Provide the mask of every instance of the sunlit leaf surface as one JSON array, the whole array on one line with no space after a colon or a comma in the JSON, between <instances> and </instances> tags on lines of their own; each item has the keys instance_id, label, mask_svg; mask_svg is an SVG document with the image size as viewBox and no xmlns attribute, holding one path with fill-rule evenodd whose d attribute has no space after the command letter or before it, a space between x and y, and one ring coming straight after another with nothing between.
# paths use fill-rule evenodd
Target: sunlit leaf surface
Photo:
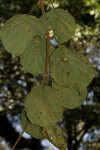
<instances>
[{"instance_id":1,"label":"sunlit leaf surface","mask_svg":"<svg viewBox=\"0 0 100 150\"><path fill-rule=\"evenodd\" d=\"M51 79L53 79L52 83L52 87L46 85L42 85L34 86L33 88L27 97L25 103L27 116L22 117L22 123L24 127L28 120L28 127L26 128L26 132L32 135L37 138L43 137L48 139L56 145L62 150L64 150L66 145L63 141L63 137L60 131L56 126L56 122L60 119L63 112L64 108L74 108L79 107L86 96L87 89L86 88L89 84L93 78L95 72L92 66L86 60L83 56L76 53L61 46L53 51L53 49L50 45L50 51L49 55L50 57L49 62L49 66L48 70L50 74ZM20 63L24 66L25 70L35 75L40 73L44 73L45 64L46 56L46 46L47 46L45 33L49 30L53 30L55 36L50 39L56 39L57 44L55 45L57 46L62 43L67 41L71 38L75 31L76 26L74 18L70 14L64 10L60 9L54 9L44 14L40 19L37 19L33 16L24 14L15 16L8 20L0 32L1 38L3 42L5 49L12 54L16 56L20 56ZM44 29L45 26L45 31Z\"/></svg>"}]
</instances>

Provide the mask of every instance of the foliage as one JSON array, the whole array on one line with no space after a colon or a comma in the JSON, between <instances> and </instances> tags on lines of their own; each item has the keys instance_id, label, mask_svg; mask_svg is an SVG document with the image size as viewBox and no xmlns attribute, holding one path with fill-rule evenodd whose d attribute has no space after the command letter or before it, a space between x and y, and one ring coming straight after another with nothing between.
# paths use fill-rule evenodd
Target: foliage
<instances>
[{"instance_id":1,"label":"foliage","mask_svg":"<svg viewBox=\"0 0 100 150\"><path fill-rule=\"evenodd\" d=\"M75 40L74 44L75 46L77 40L77 48L79 45L79 49L85 50L83 49L85 48L89 45L95 45L99 47L100 45L100 36L99 32L100 26L100 7L99 0L83 0L85 1L81 0L79 1L75 0L71 1L69 0L65 0L59 1L61 0L55 0L56 4L57 2L57 7L64 8L66 10L67 8L68 12L69 12L74 16L76 20L78 25L77 28L75 35Z\"/></svg>"},{"instance_id":2,"label":"foliage","mask_svg":"<svg viewBox=\"0 0 100 150\"><path fill-rule=\"evenodd\" d=\"M52 141L62 149L64 148L60 138L58 140L56 139L59 132L54 133L57 127L55 125L56 122L60 117L65 107L74 108L80 106L81 102L86 94L86 87L89 83L93 77L94 71L89 63L88 64L84 57L79 55L74 52L72 52L61 45L64 42L69 40L73 34L75 30L76 25L73 17L67 12L61 9L56 9L50 11L43 15L40 19L36 19L35 16L27 15L19 15L14 17L7 21L1 31L1 37L5 48L9 52L16 56L20 56L20 63L24 66L26 71L28 71L34 75L41 74L42 79L39 86L33 88L29 95L27 96L26 101L26 108L27 116L33 127L31 128L35 128L34 126L35 124L38 132L41 128L44 130L40 131L44 137L48 138ZM55 48L49 41L54 37L58 43L58 48ZM48 80L50 80L52 84L50 88L48 85ZM53 31L53 37L49 36L50 31ZM59 31L59 28L55 28L58 26L61 30L61 34ZM74 99L74 97L77 97L77 103ZM35 109L33 110L33 105L36 105ZM86 72L84 72L83 68L86 68ZM48 50L49 52L48 56L46 55ZM79 83L75 82L80 79ZM83 87L83 79L85 82ZM38 25L38 30L35 29ZM40 128L37 127L40 126ZM36 135L37 138L37 132ZM32 130L31 133L32 135Z\"/></svg>"},{"instance_id":3,"label":"foliage","mask_svg":"<svg viewBox=\"0 0 100 150\"><path fill-rule=\"evenodd\" d=\"M46 38L42 32L43 37L41 39L39 34L39 36L36 36L40 33L38 32L34 38L28 34L28 39L27 37L27 31L25 32L26 34L24 35L19 36L17 44L15 41L13 49L11 43L12 42L13 42L16 35L16 32L14 37L11 32L8 34L6 31L7 27L6 29L5 26L8 24L5 24L3 33L4 32L6 32L8 36L7 38L11 37L13 39L10 39L7 43L7 41L3 43L9 44L7 45L6 49L8 50L8 49L13 51L12 54L17 55L21 52L22 52L22 53L20 57L22 65L25 67L25 70L30 72L33 74L43 73L44 72L45 60L45 51L43 52L46 48L45 44ZM82 98L86 95L84 92L84 96L79 96L80 92L79 91L80 90L79 86L82 85L83 82L76 86L76 85L74 82L78 79L78 75L76 75L75 81L72 81L71 86L74 87L74 88L70 89L68 86L68 88L62 87L62 90L63 89L67 89L69 96L70 97L71 95L72 97L71 100L69 99L71 98L63 98L67 101L67 106L66 106L64 102L64 107L69 107L68 106L68 102L71 106L70 107L72 108L80 105L80 102L84 99ZM55 50L50 57L50 60L54 61L53 65L53 69L52 68L52 62L50 62L51 64L50 69L53 73L48 75L50 75L50 80L53 76L54 81L56 81L56 77L58 78L59 76L53 74L55 72L51 70L54 70L55 70L56 66L58 67L57 64L57 62L58 61L61 67L62 63L65 69L66 68L65 66L67 61L65 60L67 59L73 64L75 63L74 58L75 57L77 58L76 54L66 49L65 47L65 53L67 53L69 51L69 56L64 55L64 56L61 61L61 59L60 54L58 54L58 58L60 58L56 61L56 51L58 50L60 52L59 48ZM33 93L30 93L28 97L26 99L26 106L27 115L32 124L33 127L34 125L34 119L35 115L33 115L33 97L32 94L36 93L40 92L41 95L41 91L40 88L36 87L33 87ZM40 20L41 28L39 29L42 29L42 23L43 23L43 30L46 29L47 29L44 33L46 33L48 29L48 28L46 28L44 24L49 25L50 25L51 22L50 30L53 29L54 31L57 30L55 23L61 23L59 22L61 21L57 22L58 20L59 19L51 17L53 18L49 20L56 20L53 22L52 22L48 20L46 24L45 19L45 15L48 14L47 16L54 16L49 12L42 16L42 17L44 20L41 24L41 22ZM69 81L73 79L74 73L76 72L78 73L81 72L82 78L80 78L80 82L84 80L84 78L91 77L86 83L87 84L83 86L86 87L91 80L93 76L91 74L86 77L84 75L84 70L85 69L80 66L79 68L75 67L77 68L72 67L72 72L73 74L71 78L69 74ZM63 113L63 108L59 108L62 106L57 105L59 104L59 100L56 105L57 98L56 101L50 100L48 98L46 99L43 97L44 105L42 108L45 106L46 107L46 103L49 102L49 101L55 103L56 108L53 113L57 112L55 113L60 116L58 117L57 118L55 122L56 122L61 115L62 111ZM49 117L50 121L49 123L47 119L46 126L45 123L41 125L46 127L43 129L45 129L47 133L47 134L43 131L44 136L48 138L50 138L47 136L49 132L51 137L55 135L53 134L52 133L56 130L51 130L54 128L49 127L47 129L47 122L49 125L52 120L50 117L55 116L49 114ZM56 92L60 90L61 88L58 84L58 80L56 85L55 82L52 82L52 87L54 86L55 89L42 85L42 88L44 95L42 96L48 95L46 91L45 94L43 89L52 89L50 92L54 90L55 91L56 90L55 86L58 87ZM60 35L57 31L53 33L56 39L57 37L58 43L62 43L68 40L66 36L65 36L64 40L63 38L60 39L61 32ZM39 114L39 113L37 112L41 110L41 106L39 102L36 108L40 105L39 107L40 108L35 110L34 113L37 113L44 118L48 118L48 116L46 117L47 114L44 116L44 113ZM73 93L77 94L75 95L81 98L81 101L79 100L77 105L76 102L77 100L73 100L74 94L73 97L72 94ZM71 35L72 33L72 32L68 30L64 31L62 29L62 35L67 32L69 32ZM17 35L19 35L18 33L22 33L21 32L24 28L21 25L21 30L19 30L19 32L17 32ZM50 47L51 51L52 52L55 48L53 45ZM66 78L66 72L67 74L67 79L68 77L68 73L66 71L63 75L65 75ZM60 75L60 81L62 82L62 77L61 79L62 74L58 74ZM54 107L50 107L52 104L51 102L51 105L48 104L47 106L49 106L47 108L52 108ZM85 67L88 65L84 65L85 63L85 61L82 61L83 65ZM25 38L27 39L26 42L25 42L21 40ZM41 127L40 121L39 119L36 128L38 125L38 123ZM72 25L76 26L75 25L74 22L71 21ZM79 65L79 62L78 62L74 65L77 66ZM30 111L30 106L27 105L31 105L32 109L32 111ZM63 96L65 94L66 91L61 93L64 93L64 94L60 94ZM38 93L35 98L34 97L34 101L36 97L37 99L37 95L41 96ZM32 95L32 98L29 104L29 100ZM61 25L59 24L61 30L62 28L62 24ZM29 118L31 117L30 113L32 113L32 119ZM35 88L40 89L38 90L34 91ZM16 31L14 27L13 32L13 33ZM63 70L64 73L64 69L61 68L61 72ZM32 30L36 31L37 30L32 28ZM23 49L23 42L25 47ZM75 104L71 105L73 101L74 103ZM30 18L29 14L28 16L27 14L28 18ZM37 20L37 24L36 27L38 25L38 21ZM70 65L73 66L71 64L67 67L69 68ZM75 88L75 87L79 90L77 91ZM48 109L45 111L49 112ZM8 46L8 45L10 45L10 49ZM25 53L21 51L24 51L25 49ZM56 68L56 71L60 71L58 70ZM64 83L67 80L63 81L63 82ZM60 110L60 115L58 114L59 112ZM69 102L66 100L67 99L69 100ZM56 107L60 106L57 109ZM34 35L32 31L33 37ZM27 45L27 41L29 42ZM80 59L80 55L78 58ZM84 59L82 56L82 60ZM80 71L78 72L78 68ZM73 86L73 82L75 86ZM30 62L26 61L29 60ZM50 96L52 97L51 93ZM40 98L39 101L41 102ZM35 106L37 103L36 101ZM55 136L54 139L52 140L55 140ZM62 14L66 13L63 11L64 13ZM70 17L67 18L70 19ZM66 25L68 23L67 21ZM10 28L9 26L8 30ZM14 48L17 48L17 51L16 49ZM83 87L82 91L84 89ZM50 109L51 112L52 109ZM5 41L5 36L4 39ZM58 41L60 40L61 42ZM43 41L45 42L40 42ZM41 45L44 44L43 46ZM17 54L16 51L18 52ZM92 71L91 67L90 68ZM88 73L88 68L87 71ZM43 83L43 78L42 81ZM28 111L29 108L29 113ZM43 123L43 118L42 120ZM56 128L55 126L53 127ZM19 46L18 44L19 42ZM26 47L25 45L26 43ZM82 68L82 72L81 70ZM32 105L31 103L32 101Z\"/></svg>"},{"instance_id":4,"label":"foliage","mask_svg":"<svg viewBox=\"0 0 100 150\"><path fill-rule=\"evenodd\" d=\"M88 7L88 10L87 10L90 14L94 16L95 19L100 19L99 17L100 9L99 0L89 0L91 1L85 0L84 2L86 7Z\"/></svg>"},{"instance_id":5,"label":"foliage","mask_svg":"<svg viewBox=\"0 0 100 150\"><path fill-rule=\"evenodd\" d=\"M99 95L100 89L100 75L97 76L99 77L95 77L92 81L90 85L88 86L88 90L89 94L87 95L87 99L85 100L80 108L76 108L72 110L71 109L67 109L64 111L63 118L62 120L58 122L59 126L65 131L66 131L66 135L67 145L68 149L76 150L79 148L89 149L94 150L94 149L98 150L100 147L99 143L100 137L100 132L99 134L100 126L100 110L99 112L100 106L100 93ZM92 95L90 94L91 90L94 94Z\"/></svg>"}]
</instances>

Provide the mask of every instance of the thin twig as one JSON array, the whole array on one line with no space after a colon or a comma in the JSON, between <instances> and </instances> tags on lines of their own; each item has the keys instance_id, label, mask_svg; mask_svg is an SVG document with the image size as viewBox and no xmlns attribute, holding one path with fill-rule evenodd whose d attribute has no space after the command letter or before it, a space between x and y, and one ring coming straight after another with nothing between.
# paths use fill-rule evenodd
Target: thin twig
<instances>
[{"instance_id":1,"label":"thin twig","mask_svg":"<svg viewBox=\"0 0 100 150\"><path fill-rule=\"evenodd\" d=\"M26 123L22 133L20 135L17 140L13 146L11 150L14 150L15 148L22 136L25 131L26 128L28 124L28 120L27 123Z\"/></svg>"}]
</instances>

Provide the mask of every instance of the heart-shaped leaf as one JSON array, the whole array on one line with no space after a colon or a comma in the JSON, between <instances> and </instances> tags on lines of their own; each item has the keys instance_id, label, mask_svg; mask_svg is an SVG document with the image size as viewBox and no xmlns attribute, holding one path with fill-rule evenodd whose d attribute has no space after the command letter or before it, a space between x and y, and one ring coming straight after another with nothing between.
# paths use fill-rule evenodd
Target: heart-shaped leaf
<instances>
[{"instance_id":1,"label":"heart-shaped leaf","mask_svg":"<svg viewBox=\"0 0 100 150\"><path fill-rule=\"evenodd\" d=\"M48 12L43 15L42 14L41 21L43 24L44 22L45 29L47 33L48 29L50 29L54 31L54 35L57 39L58 43L62 43L67 41L71 38L75 31L76 27L75 21L71 14L70 14L66 11L62 9L54 9Z\"/></svg>"},{"instance_id":2,"label":"heart-shaped leaf","mask_svg":"<svg viewBox=\"0 0 100 150\"><path fill-rule=\"evenodd\" d=\"M48 86L41 86L43 85L34 87L33 88L29 94L26 98L26 101L25 102L27 115L29 119L31 122L31 123L44 127L51 126L55 124L61 116L61 115L63 111L63 105L61 99L56 91L52 88Z\"/></svg>"},{"instance_id":3,"label":"heart-shaped leaf","mask_svg":"<svg viewBox=\"0 0 100 150\"><path fill-rule=\"evenodd\" d=\"M87 89L86 88L89 84L93 78L95 73L95 71L91 64L81 55L79 55L74 52L63 47L59 47L61 48L56 49L52 54L50 58L50 67L52 75L56 83L56 84L52 85L58 90L60 95L61 95L63 102L64 105L65 103L65 107L70 108L74 108L80 106L80 105L82 101L86 97L86 93Z\"/></svg>"},{"instance_id":4,"label":"heart-shaped leaf","mask_svg":"<svg viewBox=\"0 0 100 150\"><path fill-rule=\"evenodd\" d=\"M54 126L46 128L44 128L42 132L44 136L45 137L61 150L65 150L66 148L66 142L64 138L64 134L62 130L58 127L55 125Z\"/></svg>"},{"instance_id":5,"label":"heart-shaped leaf","mask_svg":"<svg viewBox=\"0 0 100 150\"><path fill-rule=\"evenodd\" d=\"M25 49L25 50L20 56L20 62L27 72L31 73L31 74L35 75L39 73L43 73L45 68L46 51L46 39L44 38L38 37L40 36L35 36L29 43ZM54 48L51 45L50 48L50 52L51 50L50 54L52 52Z\"/></svg>"},{"instance_id":6,"label":"heart-shaped leaf","mask_svg":"<svg viewBox=\"0 0 100 150\"><path fill-rule=\"evenodd\" d=\"M1 36L3 44L6 50L12 54L16 56L17 55L18 55L22 54L24 50L32 38L37 35L44 35L44 29L42 23L40 23L38 19L34 16L29 15L25 14L20 14L22 15L17 15L8 20L4 25L4 26L1 30Z\"/></svg>"},{"instance_id":7,"label":"heart-shaped leaf","mask_svg":"<svg viewBox=\"0 0 100 150\"><path fill-rule=\"evenodd\" d=\"M38 73L42 73L44 72L45 62L45 58L46 44L45 39L38 37L34 37L29 43L26 48L23 54L21 55L20 56L20 62L27 72L29 72L34 75L36 75Z\"/></svg>"}]
</instances>

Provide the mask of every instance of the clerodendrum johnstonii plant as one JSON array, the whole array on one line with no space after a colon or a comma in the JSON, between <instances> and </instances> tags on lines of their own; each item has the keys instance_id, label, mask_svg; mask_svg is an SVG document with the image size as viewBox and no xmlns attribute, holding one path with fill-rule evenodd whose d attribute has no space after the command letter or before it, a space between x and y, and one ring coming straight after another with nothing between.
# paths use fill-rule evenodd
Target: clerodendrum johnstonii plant
<instances>
[{"instance_id":1,"label":"clerodendrum johnstonii plant","mask_svg":"<svg viewBox=\"0 0 100 150\"><path fill-rule=\"evenodd\" d=\"M34 16L29 14L23 14L17 15L8 20L4 25L0 32L2 41L5 48L8 52L15 56L20 56L20 64L24 67L26 71L34 75L34 76L41 75L41 80L39 80L39 84L34 86L31 91L27 96L25 102L25 113L22 114L22 123L23 125L27 124L25 131L29 133L33 136L37 138L46 138L50 140L57 145L60 150L65 150L66 145L62 136L62 132L60 130L56 125L56 123L60 118L65 108L69 108L72 109L80 106L83 99L85 98L87 89L86 88L92 79L94 74L94 70L92 67L82 55L77 54L77 52L72 51L65 47L63 43L67 41L71 38L74 33L76 28L76 24L74 18L66 11L62 9L57 8L52 10L45 13L44 0L39 0L37 5L42 10L42 15L39 19Z\"/></svg>"}]
</instances>

